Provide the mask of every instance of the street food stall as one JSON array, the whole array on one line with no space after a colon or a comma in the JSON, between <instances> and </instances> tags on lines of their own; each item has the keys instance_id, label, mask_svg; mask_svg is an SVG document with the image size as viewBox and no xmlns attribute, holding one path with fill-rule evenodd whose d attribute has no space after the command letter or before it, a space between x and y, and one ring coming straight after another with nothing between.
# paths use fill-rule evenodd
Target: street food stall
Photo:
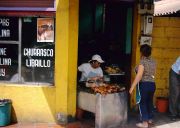
<instances>
[{"instance_id":1,"label":"street food stall","mask_svg":"<svg viewBox=\"0 0 180 128\"><path fill-rule=\"evenodd\" d=\"M91 112L95 114L95 127L98 128L104 128L117 127L122 125L126 123L127 121L127 108L128 110L127 103L127 95L125 87L119 84L113 84L109 82L108 83L103 81L104 82L98 81L94 81L90 80L84 83L80 83L78 86L78 94L77 99L78 97L78 102L77 104L79 109L85 110Z\"/></svg>"},{"instance_id":2,"label":"street food stall","mask_svg":"<svg viewBox=\"0 0 180 128\"><path fill-rule=\"evenodd\" d=\"M91 112L95 114L95 128L107 128L118 127L126 123L127 119L127 112L129 108L128 105L129 99L127 91L129 88L131 80L131 75L132 42L132 36L133 28L132 30L133 18L133 2L129 2L111 1L107 0L100 2L89 0L80 0L79 13L79 18L78 57L78 66L84 63L89 62L89 59L92 55L97 54L101 56L105 62L100 64L103 71L103 81L89 81L87 80L82 83L77 83L78 87L77 92L77 107L83 110ZM77 80L79 82L79 76Z\"/></svg>"}]
</instances>

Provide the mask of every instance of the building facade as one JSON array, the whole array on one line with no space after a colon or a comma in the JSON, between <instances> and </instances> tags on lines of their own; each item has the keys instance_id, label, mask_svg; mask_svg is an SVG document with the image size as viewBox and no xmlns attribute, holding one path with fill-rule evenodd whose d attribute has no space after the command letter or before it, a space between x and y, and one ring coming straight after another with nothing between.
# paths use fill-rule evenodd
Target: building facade
<instances>
[{"instance_id":1,"label":"building facade","mask_svg":"<svg viewBox=\"0 0 180 128\"><path fill-rule=\"evenodd\" d=\"M41 1L30 1L35 4L28 5L22 3L20 7L16 5L8 5L7 0L0 7L1 10L0 15L1 20L0 49L0 54L1 58L0 63L1 74L0 91L0 98L7 98L12 100L12 122L61 122L62 116L74 118L76 113L76 105L77 101L76 97L77 93L77 80L78 54L79 46L78 48L79 28L79 12L80 0L49 0L45 3ZM167 73L171 62L174 61L175 57L179 52L179 48L175 49L173 44L168 43L169 40L175 44L178 44L179 39L177 39L179 30L179 19L164 18L160 19L155 17L154 22L154 28L152 36L153 37L152 46L154 48L153 55L158 63L162 64L164 59L168 57L167 65L158 67L156 83L157 81L158 87L167 85ZM140 57L139 48L140 46L139 41L139 37L141 33L141 14L138 13L138 4L132 0L124 0L127 2L132 2L132 10L130 10L130 20L132 16L132 30L129 35L132 35L130 42L131 61L129 71L130 79L128 85L132 81L135 76L134 71L134 67L138 64ZM19 76L23 76L23 70L25 66L26 73L25 78L18 77L17 81L10 80L16 72L20 73ZM131 98L131 106L135 106L135 93ZM42 30L46 30L46 34L42 35ZM167 26L173 22L172 28ZM166 52L169 52L168 56L164 56ZM161 32L162 29L164 33Z\"/></svg>"}]
</instances>

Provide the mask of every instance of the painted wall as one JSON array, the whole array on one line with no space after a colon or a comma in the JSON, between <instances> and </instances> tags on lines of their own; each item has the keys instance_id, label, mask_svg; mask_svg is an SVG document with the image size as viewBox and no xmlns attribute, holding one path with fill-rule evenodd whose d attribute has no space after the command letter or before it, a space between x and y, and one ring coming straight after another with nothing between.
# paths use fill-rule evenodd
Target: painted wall
<instances>
[{"instance_id":1,"label":"painted wall","mask_svg":"<svg viewBox=\"0 0 180 128\"><path fill-rule=\"evenodd\" d=\"M175 62L176 58L180 55L180 18L178 17L154 17L153 29L152 38L152 49L153 47L152 53L152 57L156 60L157 64L157 69L155 78L156 86L156 90L154 100L154 104L156 100L156 97L162 96L166 96L167 98L169 91L169 71L171 67L171 65ZM134 68L139 62L140 58L140 54L139 49L140 47L138 41L138 36L140 33L140 16L135 13L133 18L138 20L133 20L137 23L134 23L133 39L132 58L132 70L131 74L132 76L132 80L130 81L133 81L135 77ZM131 97L131 107L135 109L135 91L134 91Z\"/></svg>"},{"instance_id":2,"label":"painted wall","mask_svg":"<svg viewBox=\"0 0 180 128\"><path fill-rule=\"evenodd\" d=\"M12 99L13 112L13 122L56 122L56 114L60 113L64 113L66 115L70 115L75 116L76 106L76 82L77 66L78 32L78 11L79 5L78 0L56 0L56 5L57 9L56 16L56 33L55 56L55 86L51 87L47 86L21 85L5 84L0 83L0 98L7 98Z\"/></svg>"},{"instance_id":3,"label":"painted wall","mask_svg":"<svg viewBox=\"0 0 180 128\"><path fill-rule=\"evenodd\" d=\"M155 95L156 96L168 96L169 88L169 71L171 67L171 66L175 61L178 56L180 56L180 17L154 17L154 24L152 38L153 36L152 45L153 48L152 55L156 60L157 62L156 82L157 89Z\"/></svg>"},{"instance_id":4,"label":"painted wall","mask_svg":"<svg viewBox=\"0 0 180 128\"><path fill-rule=\"evenodd\" d=\"M50 122L54 122L55 108L54 104L55 98L55 88L53 87L34 87L33 84L31 88L31 86L23 85L22 86L18 85L0 84L0 97L3 98L7 98L12 99L12 104L13 108L12 111L13 117L12 121L14 122L18 121L19 122L45 122L49 121Z\"/></svg>"},{"instance_id":5,"label":"painted wall","mask_svg":"<svg viewBox=\"0 0 180 128\"><path fill-rule=\"evenodd\" d=\"M132 15L134 15L133 19L134 17L133 28L133 33L132 40L133 38L132 42L133 40L132 45L132 56L131 63L132 61L131 68L131 83L132 83L135 77L135 74L134 69L139 62L140 58L140 53L139 51L140 47L139 43L140 27L140 16L137 12L137 6L135 6L134 10L134 14ZM135 96L136 92L134 91L130 97L130 107L133 108L134 108L135 104L136 106L136 99L135 101L136 94Z\"/></svg>"}]
</instances>

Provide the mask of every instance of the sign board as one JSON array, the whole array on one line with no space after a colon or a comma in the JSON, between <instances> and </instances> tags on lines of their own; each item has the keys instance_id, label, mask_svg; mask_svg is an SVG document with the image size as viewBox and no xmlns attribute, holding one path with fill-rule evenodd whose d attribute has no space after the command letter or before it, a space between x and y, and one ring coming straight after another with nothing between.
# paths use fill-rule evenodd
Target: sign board
<instances>
[{"instance_id":1,"label":"sign board","mask_svg":"<svg viewBox=\"0 0 180 128\"><path fill-rule=\"evenodd\" d=\"M18 41L18 33L19 31L18 26L19 28L18 23L18 18L16 17L0 17L0 41Z\"/></svg>"},{"instance_id":2,"label":"sign board","mask_svg":"<svg viewBox=\"0 0 180 128\"><path fill-rule=\"evenodd\" d=\"M142 45L147 44L151 46L152 38L153 37L147 36L141 36L140 41L140 45Z\"/></svg>"}]
</instances>

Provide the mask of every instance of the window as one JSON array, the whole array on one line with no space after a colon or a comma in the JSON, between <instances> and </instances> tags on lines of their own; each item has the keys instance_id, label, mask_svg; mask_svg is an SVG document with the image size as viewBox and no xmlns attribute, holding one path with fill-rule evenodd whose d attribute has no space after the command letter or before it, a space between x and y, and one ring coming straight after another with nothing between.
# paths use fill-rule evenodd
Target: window
<instances>
[{"instance_id":1,"label":"window","mask_svg":"<svg viewBox=\"0 0 180 128\"><path fill-rule=\"evenodd\" d=\"M48 18L26 17L19 18L15 17L0 17L0 81L3 82L22 83L29 84L27 83L34 84L42 84L40 83L51 85L54 83L54 67L55 57L54 53L55 47L54 33L55 27L54 18Z\"/></svg>"}]
</instances>

